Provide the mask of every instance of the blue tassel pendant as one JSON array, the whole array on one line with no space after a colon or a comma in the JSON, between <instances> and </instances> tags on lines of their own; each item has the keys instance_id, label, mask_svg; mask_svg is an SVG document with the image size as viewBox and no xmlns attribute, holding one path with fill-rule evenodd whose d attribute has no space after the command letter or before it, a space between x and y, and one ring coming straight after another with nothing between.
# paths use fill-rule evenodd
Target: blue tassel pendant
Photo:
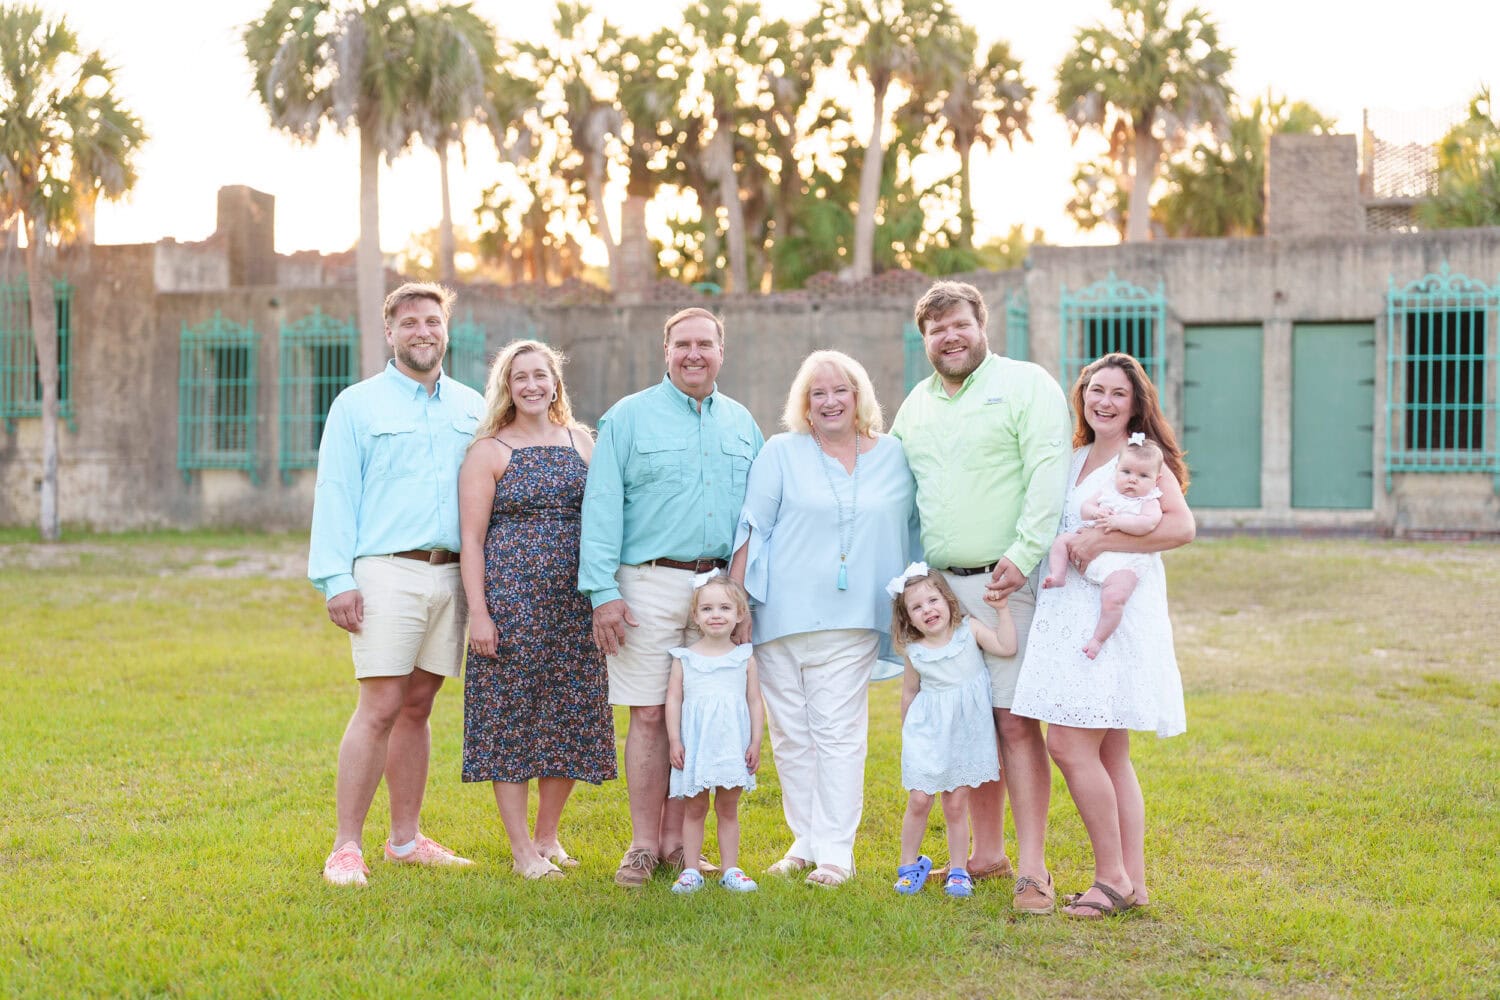
<instances>
[{"instance_id":1,"label":"blue tassel pendant","mask_svg":"<svg viewBox=\"0 0 1500 1000\"><path fill-rule=\"evenodd\" d=\"M838 574L837 587L840 591L848 590L847 569L845 563L841 560Z\"/></svg>"}]
</instances>

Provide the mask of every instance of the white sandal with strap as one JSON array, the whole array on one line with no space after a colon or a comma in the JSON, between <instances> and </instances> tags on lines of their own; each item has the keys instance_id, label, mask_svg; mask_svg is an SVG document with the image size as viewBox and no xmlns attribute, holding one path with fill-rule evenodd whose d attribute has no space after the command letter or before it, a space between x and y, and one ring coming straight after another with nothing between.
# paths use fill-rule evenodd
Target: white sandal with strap
<instances>
[{"instance_id":1,"label":"white sandal with strap","mask_svg":"<svg viewBox=\"0 0 1500 1000\"><path fill-rule=\"evenodd\" d=\"M827 864L819 864L805 879L806 884L817 887L827 889L835 888L843 884L853 875L852 871L847 871L841 867Z\"/></svg>"},{"instance_id":2,"label":"white sandal with strap","mask_svg":"<svg viewBox=\"0 0 1500 1000\"><path fill-rule=\"evenodd\" d=\"M768 867L765 873L783 877L791 877L814 867L811 861L791 856L786 856Z\"/></svg>"}]
</instances>

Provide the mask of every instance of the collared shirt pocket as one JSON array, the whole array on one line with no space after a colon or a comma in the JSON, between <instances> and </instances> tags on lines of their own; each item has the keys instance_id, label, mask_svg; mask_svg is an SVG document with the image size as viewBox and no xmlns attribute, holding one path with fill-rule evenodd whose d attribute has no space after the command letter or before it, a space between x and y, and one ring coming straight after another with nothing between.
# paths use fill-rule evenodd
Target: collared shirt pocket
<instances>
[{"instance_id":1,"label":"collared shirt pocket","mask_svg":"<svg viewBox=\"0 0 1500 1000\"><path fill-rule=\"evenodd\" d=\"M655 493L669 493L681 490L683 479L683 464L687 449L687 443L683 438L661 437L641 437L636 440L626 471L626 488Z\"/></svg>"},{"instance_id":2,"label":"collared shirt pocket","mask_svg":"<svg viewBox=\"0 0 1500 1000\"><path fill-rule=\"evenodd\" d=\"M473 438L479 424L479 417L463 414L453 418L450 425L452 433L451 437L455 446L459 451L461 460L462 453L466 450Z\"/></svg>"},{"instance_id":3,"label":"collared shirt pocket","mask_svg":"<svg viewBox=\"0 0 1500 1000\"><path fill-rule=\"evenodd\" d=\"M428 458L426 442L420 444L415 422L388 418L374 423L370 428L370 451L367 470L368 475L375 478L390 479L406 478L419 474Z\"/></svg>"},{"instance_id":4,"label":"collared shirt pocket","mask_svg":"<svg viewBox=\"0 0 1500 1000\"><path fill-rule=\"evenodd\" d=\"M746 488L748 472L754 457L754 443L750 440L734 434L721 439L721 450L730 468L730 481L736 494L742 498Z\"/></svg>"}]
</instances>

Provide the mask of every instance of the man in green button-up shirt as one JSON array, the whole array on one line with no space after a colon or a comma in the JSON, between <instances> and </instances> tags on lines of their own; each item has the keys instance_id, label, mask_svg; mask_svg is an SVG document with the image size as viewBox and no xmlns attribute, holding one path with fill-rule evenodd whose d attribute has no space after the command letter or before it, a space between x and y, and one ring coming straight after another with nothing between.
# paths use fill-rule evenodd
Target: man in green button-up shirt
<instances>
[{"instance_id":1,"label":"man in green button-up shirt","mask_svg":"<svg viewBox=\"0 0 1500 1000\"><path fill-rule=\"evenodd\" d=\"M944 572L968 615L993 625L996 613L983 600L986 589L1007 598L1017 627L1018 650L1013 657L986 656L1005 772L1001 780L981 786L971 798L974 849L970 859L950 858L976 878L1008 877L1013 872L1004 851L1003 818L1005 788L1010 785L1020 865L1013 906L1020 912L1052 912L1053 892L1042 852L1050 787L1050 764L1039 722L1012 716L1009 711L1036 601L1029 578L1055 536L1064 500L1072 437L1067 402L1055 379L1037 365L991 354L985 330L987 312L980 292L970 284L946 281L934 284L918 303L914 315L935 373L915 386L897 414L890 433L901 440L916 483L925 561Z\"/></svg>"}]
</instances>

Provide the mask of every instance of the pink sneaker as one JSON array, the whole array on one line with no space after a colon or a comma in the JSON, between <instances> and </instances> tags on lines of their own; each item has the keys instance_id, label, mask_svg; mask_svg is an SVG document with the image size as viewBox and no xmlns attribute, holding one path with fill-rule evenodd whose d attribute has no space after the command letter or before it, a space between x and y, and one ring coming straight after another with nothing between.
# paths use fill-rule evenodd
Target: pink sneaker
<instances>
[{"instance_id":1,"label":"pink sneaker","mask_svg":"<svg viewBox=\"0 0 1500 1000\"><path fill-rule=\"evenodd\" d=\"M387 840L384 846L384 857L389 862L403 864L414 864L426 866L468 866L474 863L470 860L462 857L435 841L418 833L414 850L404 857L399 857L393 853L391 841Z\"/></svg>"},{"instance_id":2,"label":"pink sneaker","mask_svg":"<svg viewBox=\"0 0 1500 1000\"><path fill-rule=\"evenodd\" d=\"M351 840L331 853L325 862L323 873L324 878L329 884L366 886L369 872L358 846Z\"/></svg>"}]
</instances>

